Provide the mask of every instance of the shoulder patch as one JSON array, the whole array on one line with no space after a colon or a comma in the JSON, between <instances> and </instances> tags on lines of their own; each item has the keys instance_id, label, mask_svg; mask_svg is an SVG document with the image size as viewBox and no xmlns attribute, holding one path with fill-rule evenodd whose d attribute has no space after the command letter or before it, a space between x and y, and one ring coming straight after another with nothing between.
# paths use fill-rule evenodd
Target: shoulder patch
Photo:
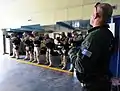
<instances>
[{"instance_id":1,"label":"shoulder patch","mask_svg":"<svg viewBox=\"0 0 120 91\"><path fill-rule=\"evenodd\" d=\"M82 54L90 58L92 54L92 52L91 52L86 49L85 48L82 52Z\"/></svg>"}]
</instances>

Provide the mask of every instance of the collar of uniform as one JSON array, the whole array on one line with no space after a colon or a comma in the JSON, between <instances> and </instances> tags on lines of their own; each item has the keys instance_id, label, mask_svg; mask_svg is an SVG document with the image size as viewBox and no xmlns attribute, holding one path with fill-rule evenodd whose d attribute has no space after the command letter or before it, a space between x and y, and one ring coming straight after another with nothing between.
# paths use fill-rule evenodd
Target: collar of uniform
<instances>
[{"instance_id":1,"label":"collar of uniform","mask_svg":"<svg viewBox=\"0 0 120 91\"><path fill-rule=\"evenodd\" d=\"M105 25L94 27L89 30L88 29L88 33L89 33L93 31L100 28L109 28L109 25L107 24Z\"/></svg>"}]
</instances>

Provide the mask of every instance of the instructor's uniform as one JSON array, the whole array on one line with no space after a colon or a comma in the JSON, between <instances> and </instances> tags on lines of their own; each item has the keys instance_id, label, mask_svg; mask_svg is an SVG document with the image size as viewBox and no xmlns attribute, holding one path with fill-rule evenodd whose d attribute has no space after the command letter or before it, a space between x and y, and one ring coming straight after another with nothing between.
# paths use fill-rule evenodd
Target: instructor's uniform
<instances>
[{"instance_id":1,"label":"instructor's uniform","mask_svg":"<svg viewBox=\"0 0 120 91\"><path fill-rule=\"evenodd\" d=\"M106 25L99 27L101 26L95 27L93 28L88 31L89 33L83 42L82 42L81 46L79 46L72 48L69 52L69 56L71 59L74 66L76 70L76 74L79 81L84 84L83 89L83 91L110 91L111 87L111 84L110 79L112 75L111 74L109 70L110 59L112 52L112 51L114 47L114 39L113 35L109 29L108 30L109 26L107 25Z\"/></svg>"}]
</instances>

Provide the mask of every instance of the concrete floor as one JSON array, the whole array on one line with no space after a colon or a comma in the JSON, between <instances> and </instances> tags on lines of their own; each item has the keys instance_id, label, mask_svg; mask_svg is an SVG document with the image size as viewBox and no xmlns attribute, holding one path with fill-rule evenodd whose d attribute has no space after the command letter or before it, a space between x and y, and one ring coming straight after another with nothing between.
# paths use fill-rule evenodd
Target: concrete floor
<instances>
[{"instance_id":1,"label":"concrete floor","mask_svg":"<svg viewBox=\"0 0 120 91\"><path fill-rule=\"evenodd\" d=\"M34 66L32 65L24 64L17 62L9 57L10 56L4 55L0 55L0 91L81 91L81 87L80 84L77 79L73 77L73 76L69 74L56 71L39 67Z\"/></svg>"}]
</instances>

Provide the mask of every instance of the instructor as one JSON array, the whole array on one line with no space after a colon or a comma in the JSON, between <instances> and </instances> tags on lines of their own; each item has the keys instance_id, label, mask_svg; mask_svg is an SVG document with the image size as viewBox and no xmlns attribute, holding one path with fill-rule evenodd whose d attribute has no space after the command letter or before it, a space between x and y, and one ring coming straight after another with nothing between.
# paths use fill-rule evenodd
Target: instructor
<instances>
[{"instance_id":1,"label":"instructor","mask_svg":"<svg viewBox=\"0 0 120 91\"><path fill-rule=\"evenodd\" d=\"M111 87L111 82L110 80L112 76L109 70L109 63L111 55L113 50L114 44L114 39L113 35L109 29L108 29L109 27L106 22L107 22L107 20L111 18L113 11L112 7L110 4L106 3L97 3L94 7L93 13L91 18L90 20L90 24L91 24L93 28L88 31L88 34L85 39L80 46L73 47L68 53L70 58L71 59L74 66L76 70L76 74L78 79L82 84L83 82L83 91L110 91Z\"/></svg>"}]
</instances>

